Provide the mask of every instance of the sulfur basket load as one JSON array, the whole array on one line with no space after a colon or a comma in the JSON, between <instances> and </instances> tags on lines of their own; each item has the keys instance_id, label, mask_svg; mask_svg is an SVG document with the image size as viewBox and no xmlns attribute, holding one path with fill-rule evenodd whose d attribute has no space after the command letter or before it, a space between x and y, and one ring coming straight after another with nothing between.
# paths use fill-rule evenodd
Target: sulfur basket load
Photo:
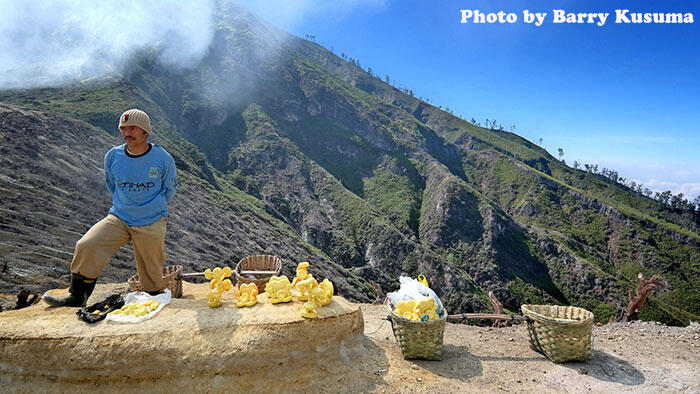
<instances>
[{"instance_id":1,"label":"sulfur basket load","mask_svg":"<svg viewBox=\"0 0 700 394\"><path fill-rule=\"evenodd\" d=\"M530 346L534 350L541 353L554 362L559 363L569 361L582 361L590 358L592 351L592 328L594 321L594 314L584 309L572 306L540 305L522 305L521 309L524 315L528 317L527 328Z\"/></svg>"},{"instance_id":2,"label":"sulfur basket load","mask_svg":"<svg viewBox=\"0 0 700 394\"><path fill-rule=\"evenodd\" d=\"M439 298L432 289L430 289L424 276L420 275L418 280L403 276L399 278L400 286L399 291L391 292L387 295L387 304L390 313L388 318L391 323L394 335L405 359L416 359L441 360L442 356L443 338L447 314Z\"/></svg>"},{"instance_id":3,"label":"sulfur basket load","mask_svg":"<svg viewBox=\"0 0 700 394\"><path fill-rule=\"evenodd\" d=\"M418 321L407 319L397 314L389 305L391 312L390 317L392 325L392 330L403 355L404 359L415 359L438 360L442 360L443 337L447 313L443 309L443 314L438 320Z\"/></svg>"},{"instance_id":4,"label":"sulfur basket load","mask_svg":"<svg viewBox=\"0 0 700 394\"><path fill-rule=\"evenodd\" d=\"M171 291L172 297L179 298L182 296L182 280L180 276L183 270L183 265L175 265L173 266L167 266L163 267L162 276L167 288ZM133 291L137 292L144 290L141 284L139 275L138 274L128 278L128 283Z\"/></svg>"}]
</instances>

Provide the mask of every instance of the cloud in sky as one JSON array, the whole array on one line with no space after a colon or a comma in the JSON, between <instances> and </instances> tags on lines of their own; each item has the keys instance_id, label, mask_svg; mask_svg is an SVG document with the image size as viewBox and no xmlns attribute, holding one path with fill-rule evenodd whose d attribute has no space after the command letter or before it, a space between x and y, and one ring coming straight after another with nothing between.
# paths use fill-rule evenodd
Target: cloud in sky
<instances>
[{"instance_id":1,"label":"cloud in sky","mask_svg":"<svg viewBox=\"0 0 700 394\"><path fill-rule=\"evenodd\" d=\"M87 2L76 0L26 1L0 0L0 88L20 88L60 84L121 71L129 57L144 47L155 46L161 50L159 60L167 64L185 67L195 64L204 54L211 40L213 30L214 0L188 2L171 0L151 1L125 0L103 0L96 2Z\"/></svg>"},{"instance_id":2,"label":"cloud in sky","mask_svg":"<svg viewBox=\"0 0 700 394\"><path fill-rule=\"evenodd\" d=\"M675 182L663 181L655 179L650 179L645 182L643 181L636 181L640 182L650 189L655 192L661 192L669 190L674 194L683 193L687 200L692 201L698 196L700 195L700 183L696 182Z\"/></svg>"},{"instance_id":3,"label":"cloud in sky","mask_svg":"<svg viewBox=\"0 0 700 394\"><path fill-rule=\"evenodd\" d=\"M77 0L29 1L0 0L0 88L25 88L41 86L52 86L120 72L133 54L146 47L157 47L160 51L159 61L169 65L184 67L195 65L206 52L213 34L214 16L217 0L190 2L171 0L148 1L132 0L102 0L95 3ZM273 23L287 29L309 16L337 18L358 9L380 10L385 7L389 0L340 0L331 2L322 0L252 0L239 2Z\"/></svg>"},{"instance_id":4,"label":"cloud in sky","mask_svg":"<svg viewBox=\"0 0 700 394\"><path fill-rule=\"evenodd\" d=\"M682 192L687 200L691 201L700 194L700 168L690 168L686 166L680 165L653 163L623 163L619 162L611 163L609 162L605 164L619 171L621 176L625 176L639 184L640 183L655 192L661 192L669 190L675 195Z\"/></svg>"}]
</instances>

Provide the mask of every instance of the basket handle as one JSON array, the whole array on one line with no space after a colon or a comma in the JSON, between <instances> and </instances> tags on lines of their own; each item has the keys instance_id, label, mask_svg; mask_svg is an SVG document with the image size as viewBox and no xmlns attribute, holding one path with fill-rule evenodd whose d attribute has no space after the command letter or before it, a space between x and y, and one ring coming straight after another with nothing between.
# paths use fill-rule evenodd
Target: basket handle
<instances>
[{"instance_id":1,"label":"basket handle","mask_svg":"<svg viewBox=\"0 0 700 394\"><path fill-rule=\"evenodd\" d=\"M532 319L528 316L526 316L526 320L528 328L528 333L534 338L537 348L536 350L543 355L548 359L551 361L553 361L546 353L541 345L539 341L538 336L534 327L534 320Z\"/></svg>"},{"instance_id":2,"label":"basket handle","mask_svg":"<svg viewBox=\"0 0 700 394\"><path fill-rule=\"evenodd\" d=\"M392 334L393 332L394 337L396 337L394 325L393 318L392 320L391 315L388 315L384 318L389 321L392 329Z\"/></svg>"}]
</instances>

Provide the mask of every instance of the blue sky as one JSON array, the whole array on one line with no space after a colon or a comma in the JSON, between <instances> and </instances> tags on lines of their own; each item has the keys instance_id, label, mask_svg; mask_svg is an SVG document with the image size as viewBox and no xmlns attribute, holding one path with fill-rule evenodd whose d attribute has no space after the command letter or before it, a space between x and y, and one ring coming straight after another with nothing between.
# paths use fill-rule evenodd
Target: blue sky
<instances>
[{"instance_id":1,"label":"blue sky","mask_svg":"<svg viewBox=\"0 0 700 394\"><path fill-rule=\"evenodd\" d=\"M262 17L297 35L314 34L317 42L338 53L345 52L381 76L388 74L399 85L414 89L416 96L429 97L435 105L449 106L454 112L468 120L474 117L483 124L485 119L495 119L508 128L515 124L517 133L534 142L542 138L544 147L554 155L561 146L568 164L576 160L614 169L622 175L659 191L669 189L692 199L700 193L700 76L700 22L689 24L614 24L615 10L628 8L632 12L691 12L695 20L700 17L700 1L531 1L525 2L497 1L340 0L336 1L289 0L285 1L243 1ZM611 14L604 26L584 24L553 24L552 9L561 9L567 12L607 12ZM461 9L479 10L484 13L503 11L516 13L518 20L512 24L461 24ZM534 12L548 12L544 24L538 27L523 22L524 9Z\"/></svg>"}]
</instances>

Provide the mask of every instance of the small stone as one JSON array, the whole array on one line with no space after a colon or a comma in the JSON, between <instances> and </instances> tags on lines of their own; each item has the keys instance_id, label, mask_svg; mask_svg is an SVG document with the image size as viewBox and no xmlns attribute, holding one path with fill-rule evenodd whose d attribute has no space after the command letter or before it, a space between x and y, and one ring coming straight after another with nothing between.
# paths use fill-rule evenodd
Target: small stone
<instances>
[{"instance_id":1,"label":"small stone","mask_svg":"<svg viewBox=\"0 0 700 394\"><path fill-rule=\"evenodd\" d=\"M583 368L579 368L578 370L579 374L585 375L589 374L588 373L587 369Z\"/></svg>"},{"instance_id":2,"label":"small stone","mask_svg":"<svg viewBox=\"0 0 700 394\"><path fill-rule=\"evenodd\" d=\"M423 382L423 379L421 377L417 377L417 381L419 382Z\"/></svg>"},{"instance_id":3,"label":"small stone","mask_svg":"<svg viewBox=\"0 0 700 394\"><path fill-rule=\"evenodd\" d=\"M537 380L534 376L531 380L533 382L537 382Z\"/></svg>"},{"instance_id":4,"label":"small stone","mask_svg":"<svg viewBox=\"0 0 700 394\"><path fill-rule=\"evenodd\" d=\"M411 367L412 369L417 370L420 368L415 364L412 364Z\"/></svg>"},{"instance_id":5,"label":"small stone","mask_svg":"<svg viewBox=\"0 0 700 394\"><path fill-rule=\"evenodd\" d=\"M513 339L512 337L507 340L509 341L514 341L514 337Z\"/></svg>"},{"instance_id":6,"label":"small stone","mask_svg":"<svg viewBox=\"0 0 700 394\"><path fill-rule=\"evenodd\" d=\"M509 390L499 385L498 384L498 388L504 391L508 392Z\"/></svg>"},{"instance_id":7,"label":"small stone","mask_svg":"<svg viewBox=\"0 0 700 394\"><path fill-rule=\"evenodd\" d=\"M519 379L516 379L516 383L521 383L523 382Z\"/></svg>"}]
</instances>

